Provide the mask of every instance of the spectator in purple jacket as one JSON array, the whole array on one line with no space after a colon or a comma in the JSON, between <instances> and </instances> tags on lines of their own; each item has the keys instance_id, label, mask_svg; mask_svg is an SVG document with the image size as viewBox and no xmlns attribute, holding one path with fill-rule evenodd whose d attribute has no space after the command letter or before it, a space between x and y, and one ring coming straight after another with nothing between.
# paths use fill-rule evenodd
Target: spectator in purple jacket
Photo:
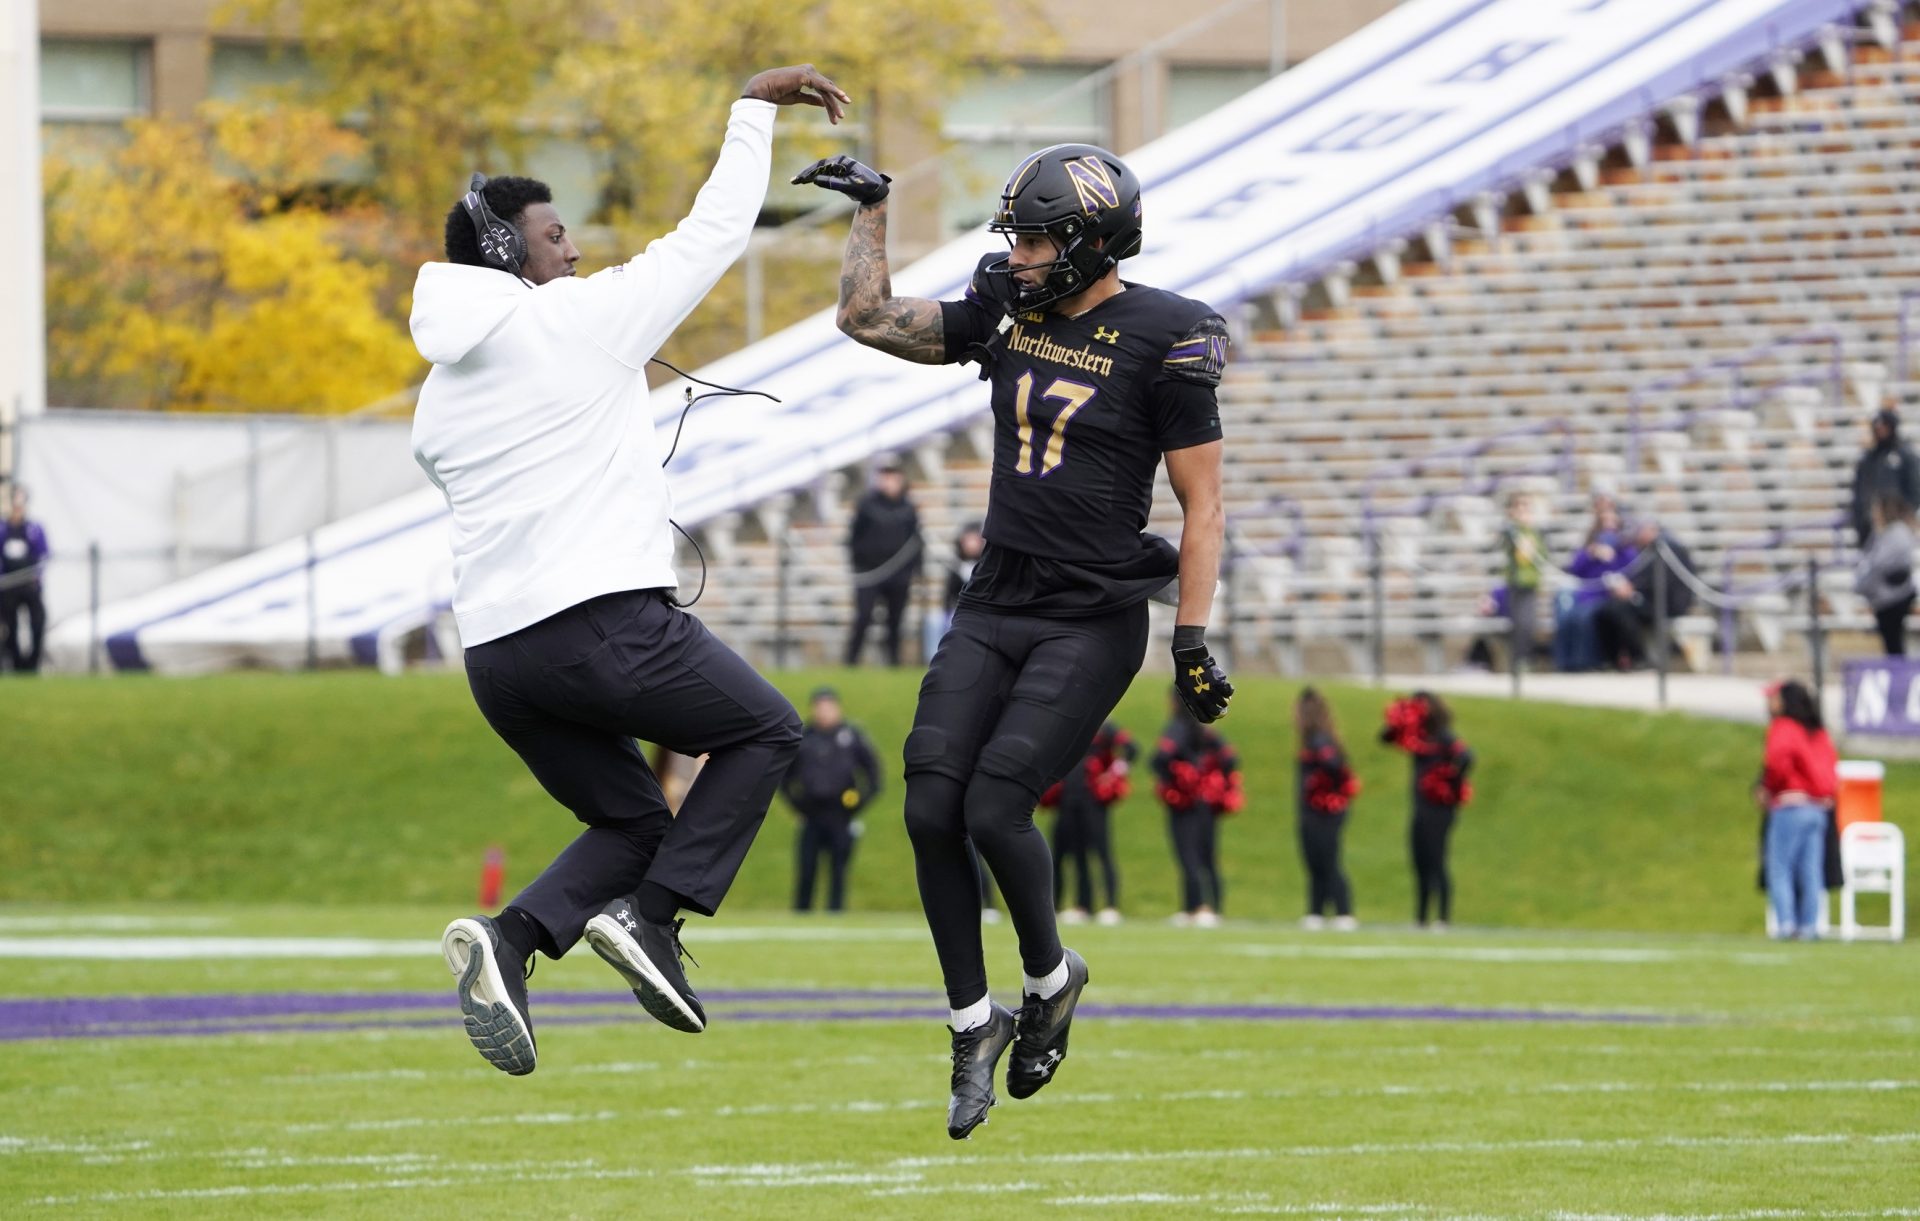
<instances>
[{"instance_id":1,"label":"spectator in purple jacket","mask_svg":"<svg viewBox=\"0 0 1920 1221\"><path fill-rule=\"evenodd\" d=\"M36 673L40 665L46 616L41 583L44 566L50 554L44 527L28 519L28 495L24 487L14 487L9 514L0 524L0 632L5 638L5 660L15 672ZM22 611L27 622L26 634L21 629Z\"/></svg>"},{"instance_id":2,"label":"spectator in purple jacket","mask_svg":"<svg viewBox=\"0 0 1920 1221\"><path fill-rule=\"evenodd\" d=\"M1567 572L1581 580L1579 586L1559 592L1555 604L1554 660L1557 669L1564 672L1591 670L1599 664L1598 643L1595 618L1608 596L1604 579L1608 574L1622 572L1631 566L1636 552L1624 538L1620 511L1612 497L1600 493L1593 498L1593 519L1586 539L1567 565Z\"/></svg>"}]
</instances>

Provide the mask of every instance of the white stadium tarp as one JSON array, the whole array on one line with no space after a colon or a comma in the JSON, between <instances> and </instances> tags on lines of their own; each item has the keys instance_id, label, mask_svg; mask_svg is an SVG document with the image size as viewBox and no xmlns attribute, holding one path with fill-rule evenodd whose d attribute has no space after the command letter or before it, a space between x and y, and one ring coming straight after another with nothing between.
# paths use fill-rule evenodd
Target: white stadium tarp
<instances>
[{"instance_id":1,"label":"white stadium tarp","mask_svg":"<svg viewBox=\"0 0 1920 1221\"><path fill-rule=\"evenodd\" d=\"M1681 95L1711 96L1726 79L1805 46L1867 6L1870 0L1412 0L1304 65L1127 156L1145 184L1146 248L1124 274L1225 308L1286 284L1312 280L1489 192L1515 189L1528 174L1610 145ZM100 626L113 666L185 672L238 664L299 665L309 653L308 598L314 607L314 644L322 661L377 661L382 645L433 620L447 605L450 587L444 507L431 490L325 529L310 575L304 543L288 544L103 612ZM706 380L769 391L783 400L725 399L695 408L670 471L678 521L689 527L810 483L881 450L904 448L981 416L987 397L971 368L915 366L853 345L823 313L700 371ZM974 231L894 276L896 294L941 298L958 296L979 257L1000 239ZM49 641L63 669L84 663L89 624L66 622ZM673 428L683 402L678 388L655 394L656 426Z\"/></svg>"}]
</instances>

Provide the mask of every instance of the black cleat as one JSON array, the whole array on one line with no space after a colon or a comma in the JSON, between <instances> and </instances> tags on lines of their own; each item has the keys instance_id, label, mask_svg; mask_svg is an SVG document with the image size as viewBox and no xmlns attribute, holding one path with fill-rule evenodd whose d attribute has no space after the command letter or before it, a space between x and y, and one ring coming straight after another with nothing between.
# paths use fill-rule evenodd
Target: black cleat
<instances>
[{"instance_id":1,"label":"black cleat","mask_svg":"<svg viewBox=\"0 0 1920 1221\"><path fill-rule=\"evenodd\" d=\"M640 918L626 898L610 904L587 923L584 936L591 948L625 978L645 1011L667 1026L690 1034L704 1031L707 1022L702 1004L689 985L679 962L685 952L678 938L684 919L670 925L654 924Z\"/></svg>"},{"instance_id":2,"label":"black cleat","mask_svg":"<svg viewBox=\"0 0 1920 1221\"><path fill-rule=\"evenodd\" d=\"M956 1140L966 1139L974 1128L985 1122L996 1101L994 1082L999 1060L1013 1040L1015 1031L1015 1016L1003 1006L992 1003L988 1023L963 1032L952 1032L952 1051L953 1063L948 1121L949 1136Z\"/></svg>"},{"instance_id":3,"label":"black cleat","mask_svg":"<svg viewBox=\"0 0 1920 1221\"><path fill-rule=\"evenodd\" d=\"M490 917L479 916L454 920L443 933L442 953L455 978L467 1034L476 1049L490 1064L512 1075L526 1075L535 1069L536 1049L527 1000L526 979L531 965L502 960L503 944L496 924Z\"/></svg>"},{"instance_id":4,"label":"black cleat","mask_svg":"<svg viewBox=\"0 0 1920 1221\"><path fill-rule=\"evenodd\" d=\"M1048 1083L1067 1054L1069 1029L1082 992L1089 979L1088 966L1077 953L1069 949L1064 952L1069 978L1061 990L1048 1000L1032 994L1025 995L1018 1017L1018 1032L1007 1074L1007 1090L1014 1099L1031 1097Z\"/></svg>"}]
</instances>

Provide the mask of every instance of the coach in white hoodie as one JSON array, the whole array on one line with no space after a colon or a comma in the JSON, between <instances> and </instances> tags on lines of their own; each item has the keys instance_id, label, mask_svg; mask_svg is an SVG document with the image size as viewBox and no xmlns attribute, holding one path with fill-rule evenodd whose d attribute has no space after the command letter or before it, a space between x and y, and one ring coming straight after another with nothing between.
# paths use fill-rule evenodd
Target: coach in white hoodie
<instances>
[{"instance_id":1,"label":"coach in white hoodie","mask_svg":"<svg viewBox=\"0 0 1920 1221\"><path fill-rule=\"evenodd\" d=\"M645 364L746 247L769 181L775 106L820 104L837 123L846 95L807 64L757 74L734 105L718 162L683 223L630 261L587 278L573 278L578 256L543 184L524 178L481 179L447 215L447 263L425 264L416 283L411 333L432 366L414 414L415 457L446 497L452 516L456 611L472 693L488 722L587 829L498 916L455 919L442 938L472 1042L491 1063L512 1074L532 1072L536 1054L524 983L535 950L558 958L582 937L624 977L649 1013L679 1030L702 1031L706 1014L680 968L680 909L712 915L725 895L796 750L800 723L789 702L675 602L669 496L653 432ZM675 819L635 742L637 736L708 761Z\"/></svg>"}]
</instances>

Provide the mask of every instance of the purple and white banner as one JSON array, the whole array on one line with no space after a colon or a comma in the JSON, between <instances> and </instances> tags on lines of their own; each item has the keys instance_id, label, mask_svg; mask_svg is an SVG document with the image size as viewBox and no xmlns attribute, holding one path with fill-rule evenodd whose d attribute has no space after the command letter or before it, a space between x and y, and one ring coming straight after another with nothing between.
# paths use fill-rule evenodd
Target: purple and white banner
<instances>
[{"instance_id":1,"label":"purple and white banner","mask_svg":"<svg viewBox=\"0 0 1920 1221\"><path fill-rule=\"evenodd\" d=\"M1920 661L1895 658L1874 658L1846 662L1843 668L1845 688L1844 716L1847 733L1895 737L1920 737Z\"/></svg>"}]
</instances>

